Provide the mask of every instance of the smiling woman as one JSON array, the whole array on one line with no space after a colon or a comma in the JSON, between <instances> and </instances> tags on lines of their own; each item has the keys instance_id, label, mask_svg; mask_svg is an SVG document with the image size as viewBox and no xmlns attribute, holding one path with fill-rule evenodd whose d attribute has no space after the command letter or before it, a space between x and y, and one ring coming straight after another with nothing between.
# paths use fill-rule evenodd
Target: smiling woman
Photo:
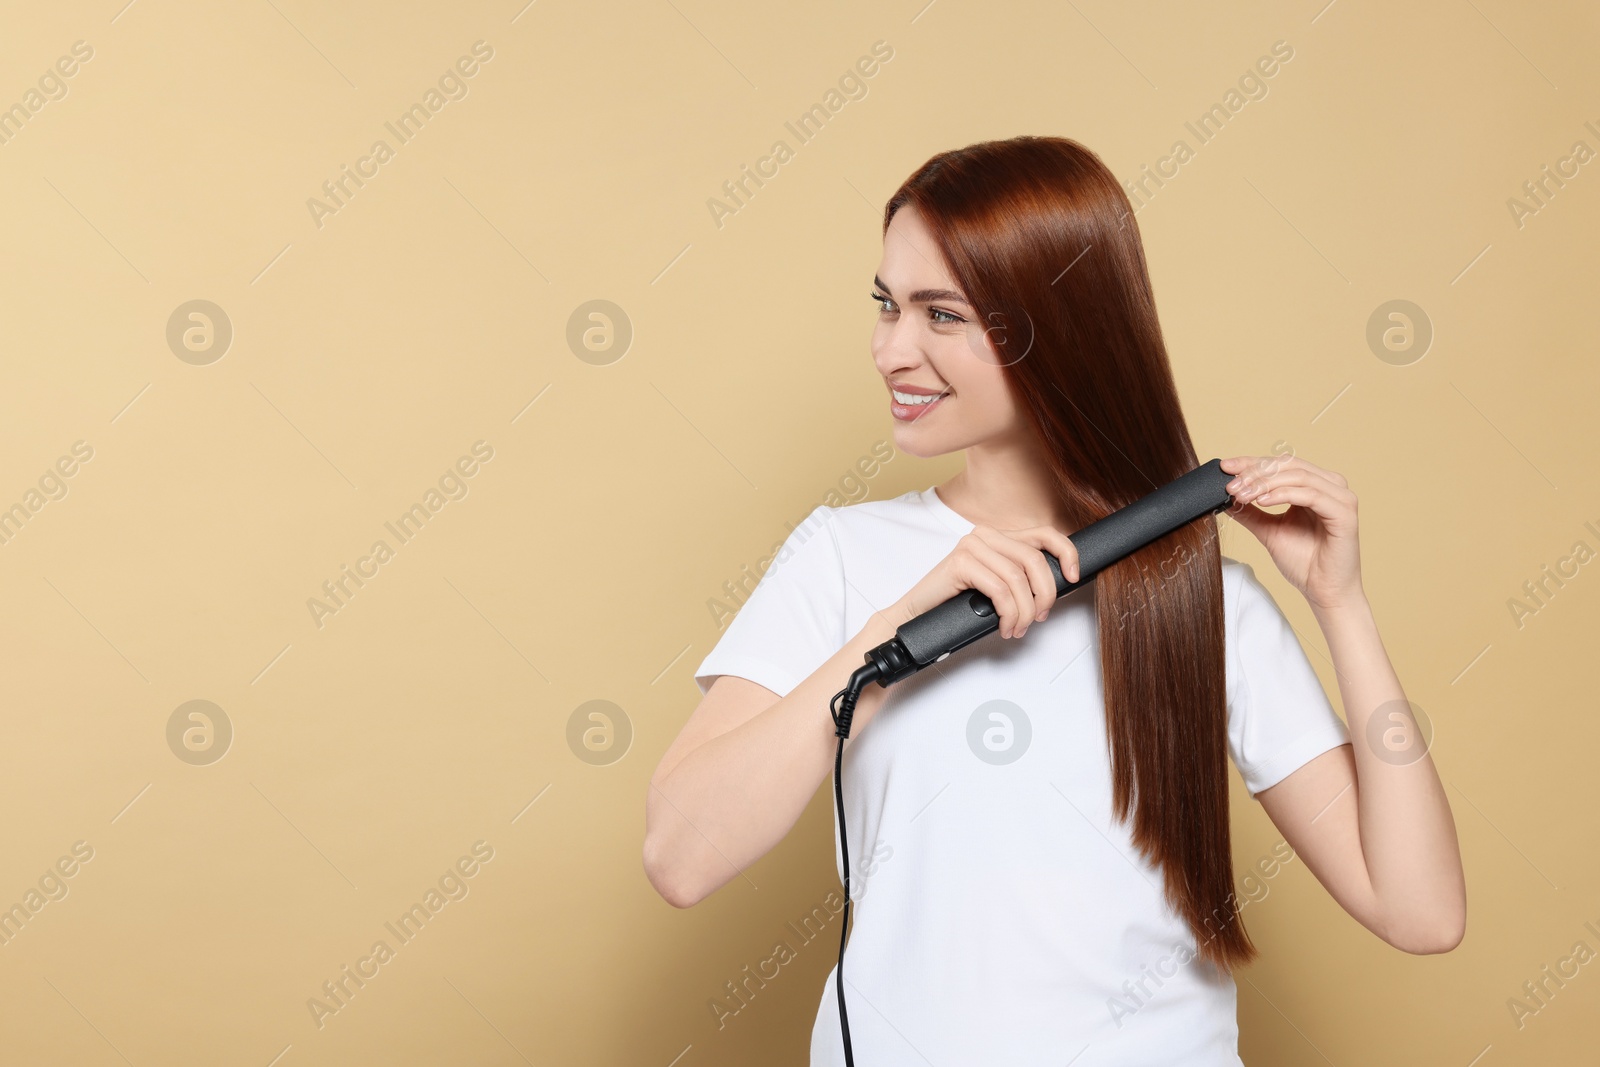
<instances>
[{"instance_id":1,"label":"smiling woman","mask_svg":"<svg viewBox=\"0 0 1600 1067\"><path fill-rule=\"evenodd\" d=\"M1350 723L1339 719L1287 618L1249 565L1222 555L1214 515L1172 529L1060 597L1045 552L1076 583L1075 533L1200 466L1174 382L1139 233L1125 190L1097 155L1068 138L1020 137L939 153L912 174L886 203L869 352L886 391L896 450L926 458L962 451L965 467L945 483L886 499L818 509L818 528L761 582L694 674L704 697L652 776L643 859L647 876L667 901L687 908L727 883L789 833L831 766L851 788L835 791L836 845L893 840L895 861L877 873L845 940L817 1007L810 1047L812 1066L862 1063L1180 1063L1190 1067L1240 1067L1234 970L1258 954L1241 920L1230 835L1230 761L1292 850L1352 917L1389 944L1415 953L1449 951L1465 931L1465 891L1450 810L1426 750L1400 760L1365 743L1379 710L1406 705L1361 588L1354 496L1343 477L1294 455L1225 458L1232 518L1258 538L1322 625ZM999 629L890 687L864 686L847 730L829 704L868 656L914 618L972 589L992 603ZM1128 1011L1127 984L1164 959L1155 1010ZM853 882L840 861L848 924Z\"/></svg>"}]
</instances>

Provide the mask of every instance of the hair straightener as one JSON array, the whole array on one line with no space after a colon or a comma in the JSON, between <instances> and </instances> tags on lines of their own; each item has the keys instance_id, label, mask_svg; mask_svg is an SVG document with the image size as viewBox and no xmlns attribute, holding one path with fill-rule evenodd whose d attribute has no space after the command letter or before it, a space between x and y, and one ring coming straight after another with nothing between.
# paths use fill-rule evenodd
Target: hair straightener
<instances>
[{"instance_id":1,"label":"hair straightener","mask_svg":"<svg viewBox=\"0 0 1600 1067\"><path fill-rule=\"evenodd\" d=\"M978 590L966 590L899 626L895 637L865 653L866 664L855 671L846 686L829 703L839 740L834 773L845 896L836 987L846 1065L854 1067L843 987L843 958L850 925L850 869L841 778L843 748L861 691L872 681L885 688L935 663L999 628L999 618L992 600ZM1214 458L1132 503L1081 529L1069 537L1078 553L1079 580L1068 583L1055 556L1043 552L1055 580L1058 598L1086 584L1101 570L1185 524L1232 506L1233 499L1224 487L1232 478Z\"/></svg>"}]
</instances>

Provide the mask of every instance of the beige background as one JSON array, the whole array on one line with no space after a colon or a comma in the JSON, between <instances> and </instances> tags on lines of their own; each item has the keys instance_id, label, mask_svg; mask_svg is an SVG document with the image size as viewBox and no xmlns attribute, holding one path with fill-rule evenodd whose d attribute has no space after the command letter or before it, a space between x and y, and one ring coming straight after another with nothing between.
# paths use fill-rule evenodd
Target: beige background
<instances>
[{"instance_id":1,"label":"beige background","mask_svg":"<svg viewBox=\"0 0 1600 1067\"><path fill-rule=\"evenodd\" d=\"M0 107L19 102L78 40L94 52L0 149L0 297L6 377L0 395L0 506L42 504L0 549L6 740L0 747L0 903L29 915L0 951L0 1021L7 1063L800 1065L835 944L832 927L720 1031L707 1003L837 884L826 788L782 846L698 908L677 912L654 895L639 864L646 780L698 698L689 674L719 636L707 604L839 486L879 499L944 480L960 462L899 456L857 484L849 472L891 428L867 346L882 201L932 152L1018 132L1072 135L1132 180L1281 39L1295 56L1138 214L1182 397L1201 456L1270 453L1278 441L1347 476L1361 497L1366 585L1407 693L1431 718L1468 869L1470 928L1453 954L1410 958L1359 928L1296 863L1245 914L1263 957L1239 982L1241 1050L1248 1064L1550 1064L1592 1058L1600 964L1589 963L1519 1028L1506 1002L1582 943L1599 952L1600 870L1594 825L1596 565L1586 566L1519 628L1507 603L1580 542L1600 550L1593 305L1600 164L1590 163L1520 228L1506 202L1580 141L1600 150L1596 9L1583 3L1267 4L737 4L716 0L423 4L110 0L89 5L6 4L0 36ZM494 56L335 213L315 222L306 204L481 39ZM494 855L320 1029L307 1005L480 840ZM1402 367L1378 359L1364 339L1369 316L1394 298L1419 304L1436 332L1425 357ZM623 358L597 366L568 348L568 317L593 298L616 302L634 329ZM167 319L196 298L220 305L234 332L223 358L195 366L168 348ZM223 759L194 766L168 746L167 721L188 700L214 701L234 729ZM622 759L591 766L568 745L568 719L587 700L614 701L634 732ZM808 145L784 130L880 39L894 54ZM1298 628L1330 694L1337 693L1315 622L1247 532L1228 529L1223 551L1254 564ZM480 440L494 453L407 545L384 531ZM783 138L795 157L720 229L705 202ZM395 555L319 628L306 602L383 537ZM1236 864L1242 873L1279 838L1236 780ZM92 449L56 500L28 494L77 441ZM81 840L94 856L57 883L46 873ZM66 896L25 912L40 883Z\"/></svg>"}]
</instances>

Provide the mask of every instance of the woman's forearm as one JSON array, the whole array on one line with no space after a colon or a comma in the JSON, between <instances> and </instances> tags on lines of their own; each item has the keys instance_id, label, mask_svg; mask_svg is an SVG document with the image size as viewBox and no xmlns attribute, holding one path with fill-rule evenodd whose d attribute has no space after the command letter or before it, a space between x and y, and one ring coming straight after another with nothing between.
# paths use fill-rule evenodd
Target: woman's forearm
<instances>
[{"instance_id":1,"label":"woman's forearm","mask_svg":"<svg viewBox=\"0 0 1600 1067\"><path fill-rule=\"evenodd\" d=\"M1312 607L1327 641L1339 685L1356 764L1360 840L1373 892L1390 930L1435 931L1440 941L1459 937L1465 922L1465 887L1456 830L1443 785L1417 731L1402 688L1386 652L1369 602L1363 596L1333 609Z\"/></svg>"},{"instance_id":2,"label":"woman's forearm","mask_svg":"<svg viewBox=\"0 0 1600 1067\"><path fill-rule=\"evenodd\" d=\"M894 627L881 613L873 616L858 634L789 693L747 721L696 746L651 786L647 802L646 852L664 896L678 907L689 907L727 883L786 836L833 767L838 743L829 703L864 661L865 652L894 636ZM888 693L883 687L868 684L858 699L850 733L853 739L868 725Z\"/></svg>"}]
</instances>

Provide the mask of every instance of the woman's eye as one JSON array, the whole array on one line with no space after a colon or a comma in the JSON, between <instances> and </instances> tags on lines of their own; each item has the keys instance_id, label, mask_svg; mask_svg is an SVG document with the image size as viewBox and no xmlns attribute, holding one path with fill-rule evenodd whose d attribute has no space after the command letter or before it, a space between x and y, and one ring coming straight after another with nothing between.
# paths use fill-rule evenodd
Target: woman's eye
<instances>
[{"instance_id":1,"label":"woman's eye","mask_svg":"<svg viewBox=\"0 0 1600 1067\"><path fill-rule=\"evenodd\" d=\"M964 323L966 320L955 314L942 309L929 307L930 322L940 325ZM879 304L879 312L883 314L896 314L899 309L895 307L892 298L874 292L870 294L872 300Z\"/></svg>"}]
</instances>

